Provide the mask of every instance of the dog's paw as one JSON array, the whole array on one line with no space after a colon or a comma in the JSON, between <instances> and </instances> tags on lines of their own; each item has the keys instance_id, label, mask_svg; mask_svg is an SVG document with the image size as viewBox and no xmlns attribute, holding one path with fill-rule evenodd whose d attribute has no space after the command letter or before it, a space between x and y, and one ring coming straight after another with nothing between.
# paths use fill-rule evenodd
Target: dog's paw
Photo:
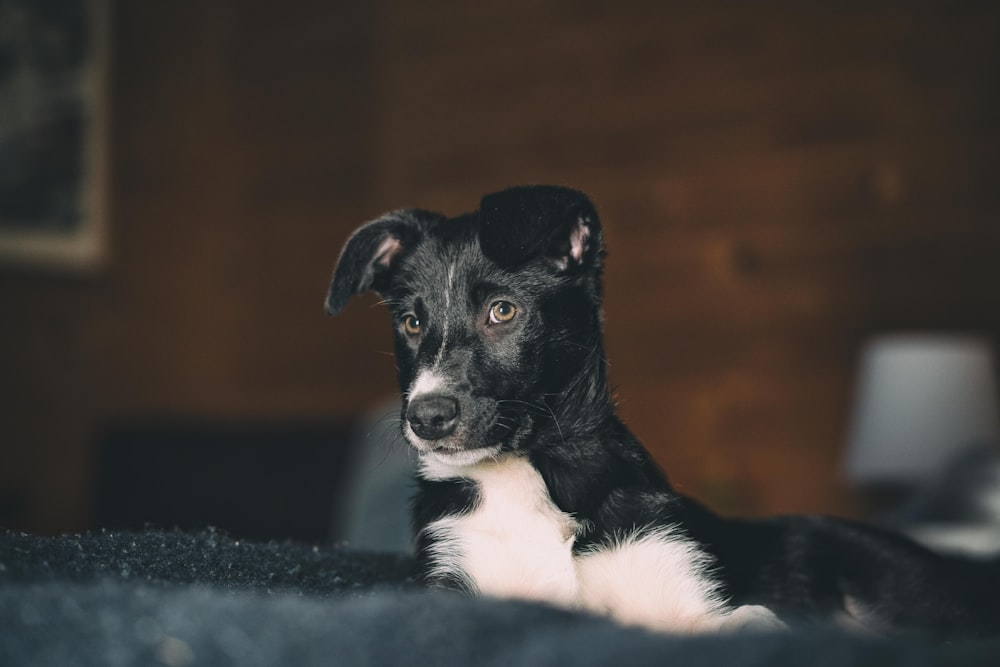
<instances>
[{"instance_id":1,"label":"dog's paw","mask_svg":"<svg viewBox=\"0 0 1000 667\"><path fill-rule=\"evenodd\" d=\"M737 608L720 620L718 630L722 632L775 632L787 630L787 625L779 619L772 611L761 605L745 605Z\"/></svg>"}]
</instances>

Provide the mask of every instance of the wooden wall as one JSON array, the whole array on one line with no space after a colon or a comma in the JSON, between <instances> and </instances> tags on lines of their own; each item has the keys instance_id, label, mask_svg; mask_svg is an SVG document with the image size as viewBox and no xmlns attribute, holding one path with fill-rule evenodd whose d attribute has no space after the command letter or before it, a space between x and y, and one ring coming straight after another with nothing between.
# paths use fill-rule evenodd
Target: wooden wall
<instances>
[{"instance_id":1,"label":"wooden wall","mask_svg":"<svg viewBox=\"0 0 1000 667\"><path fill-rule=\"evenodd\" d=\"M473 208L481 194L515 183L557 182L587 190L601 212L611 253L606 274L608 352L624 415L682 488L722 510L736 512L853 511L838 471L858 347L873 332L910 328L983 331L1000 340L1000 87L1000 4L975 2L739 3L722 0L617 3L512 0L506 3L308 2L286 6L229 0L210 3L114 3L111 261L88 279L5 270L0 275L0 497L14 526L48 532L86 527L90 515L94 440L109 422L153 416L243 419L345 417L359 413L395 388L386 318L369 297L329 322L321 313L326 282L343 239L360 222L392 207L419 206L455 213Z\"/></svg>"}]
</instances>

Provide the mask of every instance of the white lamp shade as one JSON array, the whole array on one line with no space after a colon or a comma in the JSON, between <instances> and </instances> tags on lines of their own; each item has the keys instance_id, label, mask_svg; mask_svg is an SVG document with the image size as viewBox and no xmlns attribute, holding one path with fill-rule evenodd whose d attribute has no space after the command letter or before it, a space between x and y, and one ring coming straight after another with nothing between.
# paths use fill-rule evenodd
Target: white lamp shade
<instances>
[{"instance_id":1,"label":"white lamp shade","mask_svg":"<svg viewBox=\"0 0 1000 667\"><path fill-rule=\"evenodd\" d=\"M881 336L866 345L862 356L846 463L846 475L854 482L886 482L919 483L939 473L954 455L971 446L997 442L1000 428L993 350L987 340L974 337L924 334Z\"/></svg>"}]
</instances>

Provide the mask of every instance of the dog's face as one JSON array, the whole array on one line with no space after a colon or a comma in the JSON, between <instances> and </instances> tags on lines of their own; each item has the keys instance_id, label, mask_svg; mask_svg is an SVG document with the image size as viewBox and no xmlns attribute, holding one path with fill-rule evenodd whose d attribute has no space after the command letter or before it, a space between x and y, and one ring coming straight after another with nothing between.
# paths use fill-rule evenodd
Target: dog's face
<instances>
[{"instance_id":1,"label":"dog's face","mask_svg":"<svg viewBox=\"0 0 1000 667\"><path fill-rule=\"evenodd\" d=\"M510 189L484 198L478 212L454 218L417 210L392 212L356 231L342 253L326 303L331 315L343 308L351 294L373 288L383 296L391 311L403 404L403 431L409 443L428 461L461 467L521 447L538 428L559 428L550 406L578 375L600 342L600 298L601 230L593 207L583 194L563 188L536 186Z\"/></svg>"}]
</instances>

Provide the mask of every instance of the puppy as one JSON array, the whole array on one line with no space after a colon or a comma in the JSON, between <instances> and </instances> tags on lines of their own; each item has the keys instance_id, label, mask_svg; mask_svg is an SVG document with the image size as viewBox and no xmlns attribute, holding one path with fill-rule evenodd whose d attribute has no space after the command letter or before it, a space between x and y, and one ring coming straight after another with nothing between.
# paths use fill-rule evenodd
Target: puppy
<instances>
[{"instance_id":1,"label":"puppy","mask_svg":"<svg viewBox=\"0 0 1000 667\"><path fill-rule=\"evenodd\" d=\"M413 208L389 213L359 228L342 250L326 300L328 314L340 313L353 294L376 290L391 310L403 406L403 435L419 455L419 487L413 510L418 559L428 584L482 595L529 599L608 615L624 623L671 632L699 632L825 619L885 632L919 632L944 637L986 635L1000 630L1000 578L997 565L943 558L901 537L855 523L811 516L742 521L719 517L675 491L644 448L617 416L608 383L602 333L603 231L594 207L584 194L561 186L514 187L482 198L478 211L452 218Z\"/></svg>"}]
</instances>

